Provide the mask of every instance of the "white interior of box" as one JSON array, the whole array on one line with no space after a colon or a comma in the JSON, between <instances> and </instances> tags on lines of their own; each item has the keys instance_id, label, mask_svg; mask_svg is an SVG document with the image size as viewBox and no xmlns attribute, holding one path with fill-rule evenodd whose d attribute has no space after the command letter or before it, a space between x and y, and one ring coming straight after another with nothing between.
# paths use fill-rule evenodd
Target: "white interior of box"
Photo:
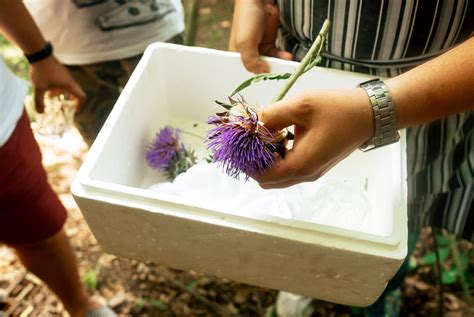
<instances>
[{"instance_id":1,"label":"white interior of box","mask_svg":"<svg viewBox=\"0 0 474 317\"><path fill-rule=\"evenodd\" d=\"M251 76L242 66L238 56L231 53L195 48L191 48L162 44L155 44L150 46L123 92L113 112L101 132L99 143L100 149L93 149L97 158L89 169L88 178L91 182L98 181L103 188L109 184L123 189L138 196L145 191L133 191L138 188L147 191L150 185L165 181L164 177L147 166L145 159L146 148L158 130L166 125L171 125L184 131L183 135L186 142L190 144L202 155L205 151L205 146L202 141L208 128L206 121L209 116L222 110L213 100L225 101L228 94L240 83ZM328 175L346 179L352 183L366 187L366 194L373 208L370 221L381 229L369 233L381 236L388 236L393 234L395 220L406 195L404 142L402 137L402 142L369 152L356 151L330 171ZM351 88L370 78L365 75L321 68L317 68L304 75L291 90L289 95L305 89L320 89ZM242 92L246 100L263 106L269 103L281 86L280 82L260 82ZM298 64L269 58L272 64L272 71L276 73L291 72ZM180 203L179 199L156 193L148 194L156 198L157 205L162 200ZM216 210L217 214L227 210ZM267 221L272 218L261 216ZM299 224L290 221L291 225Z\"/></svg>"}]
</instances>

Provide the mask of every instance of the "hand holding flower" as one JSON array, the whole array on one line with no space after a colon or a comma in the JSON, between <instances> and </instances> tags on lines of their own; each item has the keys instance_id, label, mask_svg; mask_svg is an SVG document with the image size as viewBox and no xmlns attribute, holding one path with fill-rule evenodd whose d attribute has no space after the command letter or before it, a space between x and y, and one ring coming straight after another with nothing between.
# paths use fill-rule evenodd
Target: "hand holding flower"
<instances>
[{"instance_id":1,"label":"hand holding flower","mask_svg":"<svg viewBox=\"0 0 474 317\"><path fill-rule=\"evenodd\" d=\"M261 173L251 175L260 183L262 188L282 188L303 182L314 181L367 140L373 135L373 115L369 101L363 89L353 89L351 90L319 90L305 92L293 97L275 103L263 110L260 119L266 128L272 131L278 131L284 128L294 125L295 133L293 147L287 153L284 159L277 160L271 168Z\"/></svg>"},{"instance_id":2,"label":"hand holding flower","mask_svg":"<svg viewBox=\"0 0 474 317\"><path fill-rule=\"evenodd\" d=\"M207 139L208 147L211 151L211 155L214 161L221 163L227 174L237 179L242 172L246 178L260 174L274 164L276 156L284 157L286 153L286 140L292 139L292 135L285 129L291 124L281 126L271 131L261 123L260 111L257 106L247 104L243 98L235 101L232 97L254 83L264 80L286 80L285 84L274 100L274 102L282 99L301 75L315 67L321 60L321 53L330 24L328 19L323 24L320 33L302 61L293 73L277 74L263 74L257 75L241 83L230 95L230 105L215 101L227 110L212 117L207 122L215 126L209 131Z\"/></svg>"}]
</instances>

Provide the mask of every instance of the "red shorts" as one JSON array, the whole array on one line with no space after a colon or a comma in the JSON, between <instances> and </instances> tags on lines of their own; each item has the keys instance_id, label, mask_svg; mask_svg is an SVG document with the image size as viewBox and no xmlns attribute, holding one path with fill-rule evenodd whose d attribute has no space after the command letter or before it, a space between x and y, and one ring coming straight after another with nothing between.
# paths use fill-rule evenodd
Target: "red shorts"
<instances>
[{"instance_id":1,"label":"red shorts","mask_svg":"<svg viewBox=\"0 0 474 317\"><path fill-rule=\"evenodd\" d=\"M0 149L0 243L14 245L35 243L51 237L61 229L67 217L67 212L58 198L48 183L46 173L42 165L42 158L40 150L34 138L26 112L24 112L9 140Z\"/></svg>"}]
</instances>

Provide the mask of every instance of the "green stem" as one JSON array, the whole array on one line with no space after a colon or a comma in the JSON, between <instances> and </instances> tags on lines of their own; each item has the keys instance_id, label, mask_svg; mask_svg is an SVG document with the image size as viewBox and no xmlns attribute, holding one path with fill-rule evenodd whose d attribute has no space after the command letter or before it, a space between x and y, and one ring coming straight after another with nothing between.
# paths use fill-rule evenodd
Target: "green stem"
<instances>
[{"instance_id":1,"label":"green stem","mask_svg":"<svg viewBox=\"0 0 474 317\"><path fill-rule=\"evenodd\" d=\"M327 36L325 35L329 32L330 22L327 18L324 22L322 27L316 39L307 53L297 68L292 74L290 78L286 81L282 89L279 93L273 100L273 102L279 101L284 98L284 97L299 77L305 72L306 68L314 59L315 53L320 52L320 48L324 43L323 39Z\"/></svg>"},{"instance_id":2,"label":"green stem","mask_svg":"<svg viewBox=\"0 0 474 317\"><path fill-rule=\"evenodd\" d=\"M468 286L464 274L464 270L466 269L464 265L460 259L460 254L455 236L450 234L448 237L449 246L451 250L453 257L455 263L458 269L458 274L459 280L462 286L464 299L467 304L471 310L474 308L474 303Z\"/></svg>"},{"instance_id":3,"label":"green stem","mask_svg":"<svg viewBox=\"0 0 474 317\"><path fill-rule=\"evenodd\" d=\"M435 250L435 254L436 260L435 265L437 273L439 292L439 306L438 315L439 317L443 317L444 315L444 292L442 280L442 273L440 260L439 249L436 235L437 231L436 229L432 227L431 232L433 240L433 245Z\"/></svg>"}]
</instances>

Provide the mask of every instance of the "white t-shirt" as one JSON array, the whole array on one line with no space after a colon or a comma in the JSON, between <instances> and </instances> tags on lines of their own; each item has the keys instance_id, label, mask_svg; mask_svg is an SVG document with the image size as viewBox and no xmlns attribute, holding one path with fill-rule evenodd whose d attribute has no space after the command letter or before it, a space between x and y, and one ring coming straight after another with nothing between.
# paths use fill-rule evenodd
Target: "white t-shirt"
<instances>
[{"instance_id":1,"label":"white t-shirt","mask_svg":"<svg viewBox=\"0 0 474 317\"><path fill-rule=\"evenodd\" d=\"M14 130L18 121L22 114L23 110L23 105L24 99L27 93L27 83L13 74L5 64L2 56L0 54L0 148L7 142Z\"/></svg>"},{"instance_id":2,"label":"white t-shirt","mask_svg":"<svg viewBox=\"0 0 474 317\"><path fill-rule=\"evenodd\" d=\"M53 43L55 56L63 63L69 65L82 65L125 58L137 55L143 52L146 47L153 42L166 41L184 31L184 22L183 7L180 0L24 0L25 4L47 40Z\"/></svg>"}]
</instances>

